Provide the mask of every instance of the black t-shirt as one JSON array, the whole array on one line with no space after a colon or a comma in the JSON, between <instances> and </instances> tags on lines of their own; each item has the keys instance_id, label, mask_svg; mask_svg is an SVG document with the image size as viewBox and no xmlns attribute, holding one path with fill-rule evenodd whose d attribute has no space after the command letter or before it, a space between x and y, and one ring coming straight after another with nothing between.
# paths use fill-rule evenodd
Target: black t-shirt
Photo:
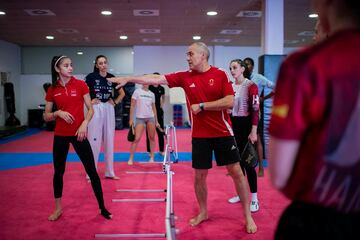
<instances>
[{"instance_id":1,"label":"black t-shirt","mask_svg":"<svg viewBox=\"0 0 360 240\"><path fill-rule=\"evenodd\" d=\"M88 74L85 79L90 91L90 95L91 99L97 98L102 102L107 102L110 98L114 98L114 92L116 85L117 84L112 83L105 78L115 77L114 76L113 74L107 73L106 77L102 77L99 73L95 72Z\"/></svg>"},{"instance_id":2,"label":"black t-shirt","mask_svg":"<svg viewBox=\"0 0 360 240\"><path fill-rule=\"evenodd\" d=\"M155 102L156 110L159 111L160 111L161 107L161 99L162 95L165 95L165 91L164 87L163 87L160 85L157 86L159 87L156 87L152 85L150 85L149 88L150 91L154 93L155 97Z\"/></svg>"}]
</instances>

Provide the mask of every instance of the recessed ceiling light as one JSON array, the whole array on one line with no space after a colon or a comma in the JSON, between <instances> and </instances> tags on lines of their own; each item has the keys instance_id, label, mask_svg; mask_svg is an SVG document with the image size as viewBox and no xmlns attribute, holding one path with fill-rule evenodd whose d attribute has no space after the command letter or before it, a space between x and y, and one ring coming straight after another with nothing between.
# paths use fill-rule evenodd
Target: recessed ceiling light
<instances>
[{"instance_id":1,"label":"recessed ceiling light","mask_svg":"<svg viewBox=\"0 0 360 240\"><path fill-rule=\"evenodd\" d=\"M83 55L83 52L82 51L78 51L77 54L78 55Z\"/></svg>"},{"instance_id":2,"label":"recessed ceiling light","mask_svg":"<svg viewBox=\"0 0 360 240\"><path fill-rule=\"evenodd\" d=\"M0 11L0 15L5 15L7 14L3 11Z\"/></svg>"},{"instance_id":3,"label":"recessed ceiling light","mask_svg":"<svg viewBox=\"0 0 360 240\"><path fill-rule=\"evenodd\" d=\"M123 40L129 39L128 38L128 36L123 35L122 34L119 38Z\"/></svg>"},{"instance_id":4,"label":"recessed ceiling light","mask_svg":"<svg viewBox=\"0 0 360 240\"><path fill-rule=\"evenodd\" d=\"M318 16L318 14L314 13L310 14L307 16L310 18L317 18Z\"/></svg>"},{"instance_id":5,"label":"recessed ceiling light","mask_svg":"<svg viewBox=\"0 0 360 240\"><path fill-rule=\"evenodd\" d=\"M208 11L207 14L209 16L214 16L218 14L216 11Z\"/></svg>"},{"instance_id":6,"label":"recessed ceiling light","mask_svg":"<svg viewBox=\"0 0 360 240\"><path fill-rule=\"evenodd\" d=\"M49 35L45 37L47 38L45 39L52 40L56 37Z\"/></svg>"},{"instance_id":7,"label":"recessed ceiling light","mask_svg":"<svg viewBox=\"0 0 360 240\"><path fill-rule=\"evenodd\" d=\"M193 36L193 40L200 40L201 38L201 36Z\"/></svg>"},{"instance_id":8,"label":"recessed ceiling light","mask_svg":"<svg viewBox=\"0 0 360 240\"><path fill-rule=\"evenodd\" d=\"M101 14L107 16L112 15L112 12L107 10L103 10L105 11L101 11Z\"/></svg>"}]
</instances>

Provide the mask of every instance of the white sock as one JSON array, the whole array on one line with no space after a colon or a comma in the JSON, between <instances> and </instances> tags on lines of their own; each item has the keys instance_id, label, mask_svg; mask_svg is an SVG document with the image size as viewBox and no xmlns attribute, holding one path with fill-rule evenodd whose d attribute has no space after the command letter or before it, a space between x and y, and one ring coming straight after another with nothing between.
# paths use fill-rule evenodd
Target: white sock
<instances>
[{"instance_id":1,"label":"white sock","mask_svg":"<svg viewBox=\"0 0 360 240\"><path fill-rule=\"evenodd\" d=\"M257 194L258 193L251 193L252 197L252 201L258 201Z\"/></svg>"}]
</instances>

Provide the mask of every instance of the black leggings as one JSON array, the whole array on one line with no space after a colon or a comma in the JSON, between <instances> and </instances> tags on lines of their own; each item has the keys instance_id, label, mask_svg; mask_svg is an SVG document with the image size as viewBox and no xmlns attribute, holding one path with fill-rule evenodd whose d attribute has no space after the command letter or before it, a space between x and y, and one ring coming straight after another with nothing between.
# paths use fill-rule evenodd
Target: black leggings
<instances>
[{"instance_id":1,"label":"black leggings","mask_svg":"<svg viewBox=\"0 0 360 240\"><path fill-rule=\"evenodd\" d=\"M54 197L57 198L61 198L63 189L63 177L65 170L66 163L66 159L68 154L70 143L71 143L79 157L84 167L86 172L90 178L92 187L98 202L99 208L102 209L104 208L104 202L102 189L100 179L97 173L96 169L93 155L89 141L86 139L82 141L78 141L76 136L54 136L53 149L53 153L54 175L53 179Z\"/></svg>"},{"instance_id":2,"label":"black leggings","mask_svg":"<svg viewBox=\"0 0 360 240\"><path fill-rule=\"evenodd\" d=\"M250 116L246 117L233 117L232 115L231 120L235 138L239 151L240 155L245 147L245 146L248 141L248 137L251 131L252 127L251 117ZM241 168L245 171L248 181L251 194L252 193L257 193L257 176L255 166L254 168L250 167L245 167L241 164L241 160L240 162Z\"/></svg>"}]
</instances>

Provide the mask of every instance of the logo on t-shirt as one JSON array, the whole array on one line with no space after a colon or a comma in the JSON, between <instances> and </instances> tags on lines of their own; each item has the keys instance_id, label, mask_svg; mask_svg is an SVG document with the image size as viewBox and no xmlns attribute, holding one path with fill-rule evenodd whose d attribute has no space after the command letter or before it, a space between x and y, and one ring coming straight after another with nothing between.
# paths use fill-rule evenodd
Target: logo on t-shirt
<instances>
[{"instance_id":1,"label":"logo on t-shirt","mask_svg":"<svg viewBox=\"0 0 360 240\"><path fill-rule=\"evenodd\" d=\"M195 84L193 83L188 87L193 88L195 88Z\"/></svg>"},{"instance_id":2,"label":"logo on t-shirt","mask_svg":"<svg viewBox=\"0 0 360 240\"><path fill-rule=\"evenodd\" d=\"M214 84L214 79L210 79L208 83L209 83L210 86L213 86Z\"/></svg>"},{"instance_id":3,"label":"logo on t-shirt","mask_svg":"<svg viewBox=\"0 0 360 240\"><path fill-rule=\"evenodd\" d=\"M71 89L70 96L77 96L77 94L76 89Z\"/></svg>"},{"instance_id":4,"label":"logo on t-shirt","mask_svg":"<svg viewBox=\"0 0 360 240\"><path fill-rule=\"evenodd\" d=\"M286 118L288 114L289 108L290 107L286 104L281 104L283 105L274 105L272 109L272 115L275 116L279 117L280 118Z\"/></svg>"}]
</instances>

